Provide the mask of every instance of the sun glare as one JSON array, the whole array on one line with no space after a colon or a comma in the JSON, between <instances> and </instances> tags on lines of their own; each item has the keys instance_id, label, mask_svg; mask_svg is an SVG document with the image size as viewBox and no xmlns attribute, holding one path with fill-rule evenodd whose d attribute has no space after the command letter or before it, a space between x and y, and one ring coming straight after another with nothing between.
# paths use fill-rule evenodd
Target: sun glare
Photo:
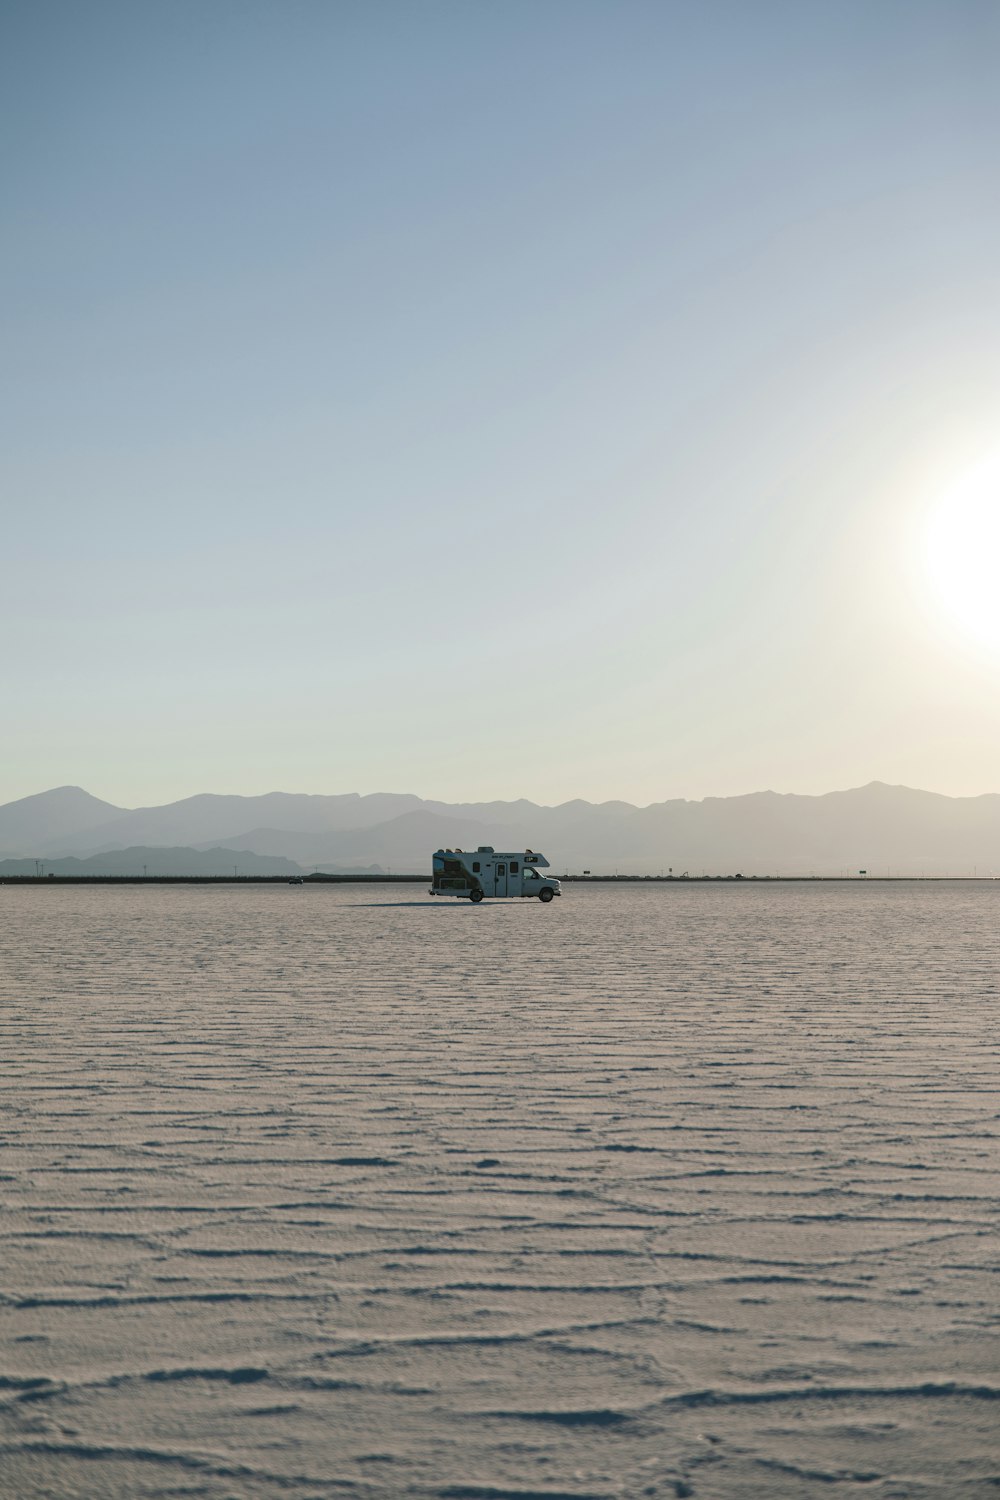
<instances>
[{"instance_id":1,"label":"sun glare","mask_svg":"<svg viewBox=\"0 0 1000 1500\"><path fill-rule=\"evenodd\" d=\"M935 599L954 626L980 643L1000 649L1000 453L967 472L938 502L928 520L924 538L924 560L926 575Z\"/></svg>"}]
</instances>

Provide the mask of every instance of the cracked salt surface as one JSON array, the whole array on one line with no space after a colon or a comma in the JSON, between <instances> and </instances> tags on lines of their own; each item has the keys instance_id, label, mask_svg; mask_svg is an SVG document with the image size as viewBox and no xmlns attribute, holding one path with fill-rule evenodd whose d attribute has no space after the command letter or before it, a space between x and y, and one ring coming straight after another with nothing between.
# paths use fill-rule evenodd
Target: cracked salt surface
<instances>
[{"instance_id":1,"label":"cracked salt surface","mask_svg":"<svg viewBox=\"0 0 1000 1500\"><path fill-rule=\"evenodd\" d=\"M0 887L0 1337L0 1496L22 1500L259 1500L413 1496L479 1499L691 1496L703 1500L997 1496L1000 1484L996 1205L1000 1173L996 1045L999 886L975 884L570 886L559 903L440 904L357 887Z\"/></svg>"}]
</instances>

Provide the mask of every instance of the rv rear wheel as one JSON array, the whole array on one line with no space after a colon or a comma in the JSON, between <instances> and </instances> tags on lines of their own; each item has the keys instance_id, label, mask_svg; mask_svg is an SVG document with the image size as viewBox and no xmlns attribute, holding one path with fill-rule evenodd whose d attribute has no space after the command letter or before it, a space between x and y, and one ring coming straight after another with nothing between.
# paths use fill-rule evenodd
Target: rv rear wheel
<instances>
[{"instance_id":1,"label":"rv rear wheel","mask_svg":"<svg viewBox=\"0 0 1000 1500\"><path fill-rule=\"evenodd\" d=\"M551 902L554 895L553 891L549 888L544 888L539 894L539 900L546 903Z\"/></svg>"},{"instance_id":2,"label":"rv rear wheel","mask_svg":"<svg viewBox=\"0 0 1000 1500\"><path fill-rule=\"evenodd\" d=\"M480 889L475 889L470 892L470 900L475 903L481 902L483 899L483 891Z\"/></svg>"}]
</instances>

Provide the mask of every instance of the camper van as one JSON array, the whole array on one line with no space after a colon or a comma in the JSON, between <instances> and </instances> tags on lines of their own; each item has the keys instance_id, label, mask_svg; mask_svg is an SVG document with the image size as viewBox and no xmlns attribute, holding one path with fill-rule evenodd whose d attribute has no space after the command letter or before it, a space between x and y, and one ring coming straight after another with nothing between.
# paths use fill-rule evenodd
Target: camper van
<instances>
[{"instance_id":1,"label":"camper van","mask_svg":"<svg viewBox=\"0 0 1000 1500\"><path fill-rule=\"evenodd\" d=\"M548 861L541 855L530 850L511 852L497 852L491 847L482 846L473 853L457 849L438 850L434 853L432 883L429 894L462 897L478 903L485 897L536 897L546 903L561 894L560 880L540 874L540 870L549 868Z\"/></svg>"}]
</instances>

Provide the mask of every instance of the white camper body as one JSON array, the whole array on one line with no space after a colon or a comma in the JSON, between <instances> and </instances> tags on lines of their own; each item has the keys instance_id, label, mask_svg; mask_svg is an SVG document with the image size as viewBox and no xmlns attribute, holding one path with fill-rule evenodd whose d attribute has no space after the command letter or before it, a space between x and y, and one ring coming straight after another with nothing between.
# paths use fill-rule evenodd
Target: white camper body
<instances>
[{"instance_id":1,"label":"white camper body","mask_svg":"<svg viewBox=\"0 0 1000 1500\"><path fill-rule=\"evenodd\" d=\"M540 869L550 867L545 857L532 851L497 852L491 847L483 846L474 852L457 849L439 850L433 855L432 885L428 894L459 897L479 902L486 896L505 898L536 897L545 903L561 893L560 880L540 874Z\"/></svg>"}]
</instances>

